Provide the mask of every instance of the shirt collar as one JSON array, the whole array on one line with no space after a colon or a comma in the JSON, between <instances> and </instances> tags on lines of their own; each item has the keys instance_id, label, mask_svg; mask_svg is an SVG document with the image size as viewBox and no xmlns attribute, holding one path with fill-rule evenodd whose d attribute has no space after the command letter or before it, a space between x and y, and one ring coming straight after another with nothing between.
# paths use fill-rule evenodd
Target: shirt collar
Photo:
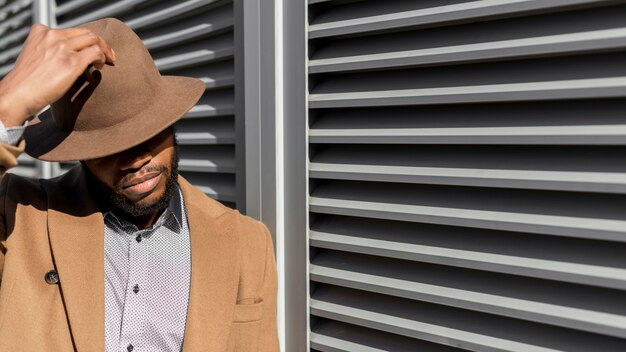
<instances>
[{"instance_id":1,"label":"shirt collar","mask_svg":"<svg viewBox=\"0 0 626 352\"><path fill-rule=\"evenodd\" d=\"M177 231L178 230L182 229L183 219L183 215L184 211L183 208L184 206L182 193L179 186L177 184L172 198L167 209L170 212L174 215L178 227Z\"/></svg>"},{"instance_id":2,"label":"shirt collar","mask_svg":"<svg viewBox=\"0 0 626 352\"><path fill-rule=\"evenodd\" d=\"M178 232L182 230L183 218L183 197L179 186L177 184L167 208L163 212L152 227L144 230L152 230L164 225L169 227L170 223L172 226L171 230ZM136 226L125 219L118 217L116 214L109 210L103 214L105 221L111 221L122 227L134 227L134 231L137 231ZM171 222L166 221L171 217L173 217L175 221Z\"/></svg>"}]
</instances>

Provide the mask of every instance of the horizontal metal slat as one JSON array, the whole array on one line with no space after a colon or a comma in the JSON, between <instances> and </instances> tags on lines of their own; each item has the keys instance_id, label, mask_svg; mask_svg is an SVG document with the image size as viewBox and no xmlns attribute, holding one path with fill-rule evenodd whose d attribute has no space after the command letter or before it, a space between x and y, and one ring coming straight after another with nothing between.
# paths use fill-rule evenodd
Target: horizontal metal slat
<instances>
[{"instance_id":1,"label":"horizontal metal slat","mask_svg":"<svg viewBox=\"0 0 626 352\"><path fill-rule=\"evenodd\" d=\"M329 352L338 352L343 351L347 352L351 351L374 352L383 352L388 350L379 349L370 347L360 343L356 343L335 338L320 334L314 333L310 333L311 347L316 349L316 351Z\"/></svg>"},{"instance_id":2,"label":"horizontal metal slat","mask_svg":"<svg viewBox=\"0 0 626 352\"><path fill-rule=\"evenodd\" d=\"M540 101L546 100L603 98L622 97L626 96L626 77L612 77L608 78L597 78L559 81L485 85L475 86L435 88L356 92L326 93L309 94L309 103L311 108L333 108L379 106L410 105L447 104L489 102Z\"/></svg>"},{"instance_id":3,"label":"horizontal metal slat","mask_svg":"<svg viewBox=\"0 0 626 352\"><path fill-rule=\"evenodd\" d=\"M311 347L321 351L330 351L334 352L339 351L345 352L360 351L367 352L374 351L378 352L387 351L407 352L412 351L447 352L462 351L454 348L397 335L331 320L318 318L311 330Z\"/></svg>"},{"instance_id":4,"label":"horizontal metal slat","mask_svg":"<svg viewBox=\"0 0 626 352\"><path fill-rule=\"evenodd\" d=\"M223 161L218 163L211 160L201 160L197 159L193 160L187 159L181 159L179 162L179 169L183 171L203 172L220 173L233 173L237 170L234 164L234 160L230 161Z\"/></svg>"},{"instance_id":5,"label":"horizontal metal slat","mask_svg":"<svg viewBox=\"0 0 626 352\"><path fill-rule=\"evenodd\" d=\"M231 177L220 177L221 175L196 173L194 172L181 172L186 179L208 196L219 201L231 202L235 202L236 200L235 184L233 176L227 175Z\"/></svg>"},{"instance_id":6,"label":"horizontal metal slat","mask_svg":"<svg viewBox=\"0 0 626 352\"><path fill-rule=\"evenodd\" d=\"M229 28L233 26L233 22L232 18L214 22L195 26L157 36L146 38L144 38L144 43L149 50L153 50L173 44L208 35Z\"/></svg>"},{"instance_id":7,"label":"horizontal metal slat","mask_svg":"<svg viewBox=\"0 0 626 352\"><path fill-rule=\"evenodd\" d=\"M212 198L219 201L230 202L236 202L236 197L234 189L230 190L225 190L221 191L216 189L216 188L213 184L209 185L200 185L194 182L194 186L202 191L203 193Z\"/></svg>"},{"instance_id":8,"label":"horizontal metal slat","mask_svg":"<svg viewBox=\"0 0 626 352\"><path fill-rule=\"evenodd\" d=\"M55 12L57 16L61 16L84 7L104 1L105 0L72 0L56 6Z\"/></svg>"},{"instance_id":9,"label":"horizontal metal slat","mask_svg":"<svg viewBox=\"0 0 626 352\"><path fill-rule=\"evenodd\" d=\"M393 258L438 264L442 264L475 269L554 280L619 289L626 289L626 270L612 267L542 259L458 249L431 246L343 235L312 230L309 234L311 245L318 247Z\"/></svg>"},{"instance_id":10,"label":"horizontal metal slat","mask_svg":"<svg viewBox=\"0 0 626 352\"><path fill-rule=\"evenodd\" d=\"M155 59L155 63L160 71L167 71L200 64L205 64L234 56L234 49L231 47L222 47L224 48L206 49L193 51L167 57Z\"/></svg>"},{"instance_id":11,"label":"horizontal metal slat","mask_svg":"<svg viewBox=\"0 0 626 352\"><path fill-rule=\"evenodd\" d=\"M624 145L626 141L626 125L588 125L584 126L545 126L497 127L417 128L380 128L374 129L358 128L350 129L346 128L340 129L325 128L321 129L312 128L309 132L310 143L335 143L348 144L352 143L381 144L475 144L536 145ZM525 100L521 93L519 96L511 94L508 100L516 99ZM394 103L401 104L398 99L404 98L390 98L384 101L388 102L394 99ZM333 102L325 101L323 108ZM434 100L426 104L436 104ZM383 99L373 103L378 105ZM468 94L474 95L468 88ZM420 101L421 96L414 99ZM370 101L362 103L366 106ZM538 94L535 98L539 97L540 92L535 92ZM407 104L420 103L415 101ZM494 89L493 94L498 95Z\"/></svg>"},{"instance_id":12,"label":"horizontal metal slat","mask_svg":"<svg viewBox=\"0 0 626 352\"><path fill-rule=\"evenodd\" d=\"M393 278L379 274L370 274L361 270L355 270L350 266L357 266L362 269L364 265L358 263L350 264L350 257L335 257L318 254L310 267L311 277L314 281L422 301L439 304L543 323L553 325L623 338L626 334L626 318L622 315L596 311L563 304L542 302L534 300L530 297L511 297L500 294L490 293L489 288L494 282L485 282L480 291L469 288L432 284L424 280L417 279L417 281ZM529 291L533 291L533 287L528 287Z\"/></svg>"},{"instance_id":13,"label":"horizontal metal slat","mask_svg":"<svg viewBox=\"0 0 626 352\"><path fill-rule=\"evenodd\" d=\"M325 198L313 196L310 199L310 211L315 212L352 216L384 219L471 227L525 232L552 235L626 242L626 221L605 219L508 212L468 209L449 207L439 207L389 203Z\"/></svg>"},{"instance_id":14,"label":"horizontal metal slat","mask_svg":"<svg viewBox=\"0 0 626 352\"><path fill-rule=\"evenodd\" d=\"M226 116L234 114L234 106L227 106L215 107L210 105L200 104L201 105L196 105L183 117L188 118L197 118L217 116Z\"/></svg>"},{"instance_id":15,"label":"horizontal metal slat","mask_svg":"<svg viewBox=\"0 0 626 352\"><path fill-rule=\"evenodd\" d=\"M234 115L235 108L234 107L234 96L230 90L220 91L215 91L209 94L205 94L191 110L186 113L184 117L186 119L192 119L208 117L229 116Z\"/></svg>"},{"instance_id":16,"label":"horizontal metal slat","mask_svg":"<svg viewBox=\"0 0 626 352\"><path fill-rule=\"evenodd\" d=\"M311 332L310 335L311 347L324 352L336 352L343 351L347 352L351 351L374 352L383 352L388 350L379 349L370 347L360 343L351 342L328 336Z\"/></svg>"},{"instance_id":17,"label":"horizontal metal slat","mask_svg":"<svg viewBox=\"0 0 626 352\"><path fill-rule=\"evenodd\" d=\"M308 4L310 5L320 3L329 2L334 0L308 0Z\"/></svg>"},{"instance_id":18,"label":"horizontal metal slat","mask_svg":"<svg viewBox=\"0 0 626 352\"><path fill-rule=\"evenodd\" d=\"M205 89L209 90L225 88L234 86L234 76L221 76L208 74L204 72L194 72L190 74L180 74L177 72L169 72L170 74L175 75L179 75L193 77L201 80L205 85Z\"/></svg>"},{"instance_id":19,"label":"horizontal metal slat","mask_svg":"<svg viewBox=\"0 0 626 352\"><path fill-rule=\"evenodd\" d=\"M610 3L606 0L513 0L509 1L497 0L482 0L409 11L335 21L324 23L313 23L309 25L309 39L315 39L325 37L361 33L407 27L444 25L446 24L473 21L486 18L513 16L530 12L545 11L551 11L574 6Z\"/></svg>"},{"instance_id":20,"label":"horizontal metal slat","mask_svg":"<svg viewBox=\"0 0 626 352\"><path fill-rule=\"evenodd\" d=\"M179 162L179 169L183 171L203 172L214 173L235 173L236 171L234 146L213 146L209 147L203 146L194 146L186 145L180 147L179 152L180 161Z\"/></svg>"},{"instance_id":21,"label":"horizontal metal slat","mask_svg":"<svg viewBox=\"0 0 626 352\"><path fill-rule=\"evenodd\" d=\"M221 0L191 0L187 1L177 3L174 1L174 5L136 18L129 19L126 21L127 25L135 30L141 30L147 27L153 26L163 22L165 22L183 14L197 10L204 6L219 2Z\"/></svg>"},{"instance_id":22,"label":"horizontal metal slat","mask_svg":"<svg viewBox=\"0 0 626 352\"><path fill-rule=\"evenodd\" d=\"M215 89L234 86L235 82L234 81L234 77L230 76L232 77L218 77L214 78L206 77L195 77L203 81L204 84L207 89Z\"/></svg>"},{"instance_id":23,"label":"horizontal metal slat","mask_svg":"<svg viewBox=\"0 0 626 352\"><path fill-rule=\"evenodd\" d=\"M509 170L489 169L414 167L383 165L337 164L311 162L309 166L309 176L313 178L389 182L416 183L455 185L554 190L593 192L626 193L626 174L622 173L550 171L536 170Z\"/></svg>"},{"instance_id":24,"label":"horizontal metal slat","mask_svg":"<svg viewBox=\"0 0 626 352\"><path fill-rule=\"evenodd\" d=\"M205 144L210 145L233 144L235 143L235 139L234 132L231 133L227 132L212 132L207 131L203 132L183 132L177 133L177 137L179 144L184 145L201 145Z\"/></svg>"},{"instance_id":25,"label":"horizontal metal slat","mask_svg":"<svg viewBox=\"0 0 626 352\"><path fill-rule=\"evenodd\" d=\"M626 27L613 29L574 33L510 40L414 50L350 56L321 59L312 59L309 63L309 73L317 73L386 68L408 66L420 66L444 64L452 64L531 57L594 52L626 47Z\"/></svg>"},{"instance_id":26,"label":"horizontal metal slat","mask_svg":"<svg viewBox=\"0 0 626 352\"><path fill-rule=\"evenodd\" d=\"M180 145L223 145L234 144L236 140L232 117L220 118L213 117L208 119L182 119L175 125L176 131L176 136L177 140Z\"/></svg>"},{"instance_id":27,"label":"horizontal metal slat","mask_svg":"<svg viewBox=\"0 0 626 352\"><path fill-rule=\"evenodd\" d=\"M234 64L232 60L226 60L220 62L209 64L211 65L203 65L199 67L193 67L185 69L167 72L169 75L186 76L197 78L204 82L206 89L216 89L234 86Z\"/></svg>"}]
</instances>

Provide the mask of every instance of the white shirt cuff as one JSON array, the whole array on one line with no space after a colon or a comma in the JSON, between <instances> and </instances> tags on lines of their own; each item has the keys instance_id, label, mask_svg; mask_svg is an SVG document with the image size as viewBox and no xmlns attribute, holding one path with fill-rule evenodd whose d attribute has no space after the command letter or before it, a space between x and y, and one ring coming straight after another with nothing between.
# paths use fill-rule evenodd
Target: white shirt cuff
<instances>
[{"instance_id":1,"label":"white shirt cuff","mask_svg":"<svg viewBox=\"0 0 626 352\"><path fill-rule=\"evenodd\" d=\"M6 128L0 120L0 143L16 146L18 144L24 133L25 129L28 124L27 120L23 125Z\"/></svg>"}]
</instances>

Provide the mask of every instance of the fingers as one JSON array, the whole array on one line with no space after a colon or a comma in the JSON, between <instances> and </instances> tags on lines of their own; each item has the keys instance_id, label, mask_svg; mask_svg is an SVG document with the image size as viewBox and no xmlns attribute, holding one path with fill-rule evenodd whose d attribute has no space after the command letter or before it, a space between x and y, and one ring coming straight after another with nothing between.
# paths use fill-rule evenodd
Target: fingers
<instances>
[{"instance_id":1,"label":"fingers","mask_svg":"<svg viewBox=\"0 0 626 352\"><path fill-rule=\"evenodd\" d=\"M100 55L97 60L93 62L94 66L99 69L106 63L113 65L116 59L114 51L104 39L87 28L76 28L54 29L41 24L36 24L31 27L31 32L24 46L31 46L39 49L37 50L45 49L49 51L56 50L63 55L68 55L72 56L79 53L83 50L95 45L99 47L105 58L103 62L99 61ZM93 53L88 53L82 57L92 57Z\"/></svg>"},{"instance_id":2,"label":"fingers","mask_svg":"<svg viewBox=\"0 0 626 352\"><path fill-rule=\"evenodd\" d=\"M100 45L94 44L82 50L77 53L79 63L82 70L86 69L90 64L93 64L95 68L100 69L103 67L106 62L107 58L105 54Z\"/></svg>"},{"instance_id":3,"label":"fingers","mask_svg":"<svg viewBox=\"0 0 626 352\"><path fill-rule=\"evenodd\" d=\"M113 65L115 61L115 53L111 47L107 44L105 40L101 37L88 30L85 32L83 32L67 39L66 44L69 49L79 52L83 50L92 46L97 45L105 56L105 61Z\"/></svg>"},{"instance_id":4,"label":"fingers","mask_svg":"<svg viewBox=\"0 0 626 352\"><path fill-rule=\"evenodd\" d=\"M93 45L98 44L99 40L97 35L96 35L91 32L89 32L76 36L74 36L66 40L66 43L69 49L79 51Z\"/></svg>"},{"instance_id":5,"label":"fingers","mask_svg":"<svg viewBox=\"0 0 626 352\"><path fill-rule=\"evenodd\" d=\"M36 49L39 52L49 52L54 57L60 58L67 62L76 62L83 70L92 63L97 69L101 69L105 63L115 64L115 52L103 38L87 28L82 27L76 28L54 29L41 24L34 24L24 46L32 51ZM86 59L90 59L93 61L85 62ZM17 61L21 61L19 56Z\"/></svg>"},{"instance_id":6,"label":"fingers","mask_svg":"<svg viewBox=\"0 0 626 352\"><path fill-rule=\"evenodd\" d=\"M55 29L55 31L57 31L61 34L66 38L71 38L77 36L84 35L89 33L93 33L92 31L87 28L81 27L72 27L74 28Z\"/></svg>"}]
</instances>

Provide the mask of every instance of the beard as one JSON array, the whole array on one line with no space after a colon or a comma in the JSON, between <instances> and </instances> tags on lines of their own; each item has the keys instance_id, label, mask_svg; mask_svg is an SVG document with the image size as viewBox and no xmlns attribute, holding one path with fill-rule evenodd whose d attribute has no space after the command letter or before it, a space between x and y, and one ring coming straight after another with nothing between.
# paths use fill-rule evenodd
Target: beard
<instances>
[{"instance_id":1,"label":"beard","mask_svg":"<svg viewBox=\"0 0 626 352\"><path fill-rule=\"evenodd\" d=\"M144 204L138 204L134 203L124 196L108 189L106 191L109 205L111 206L113 212L127 218L140 218L163 210L167 208L177 188L178 165L178 157L176 153L172 161L167 177L165 190L161 197L152 203ZM158 171L166 174L168 170L164 165L144 168L142 172L149 172Z\"/></svg>"},{"instance_id":2,"label":"beard","mask_svg":"<svg viewBox=\"0 0 626 352\"><path fill-rule=\"evenodd\" d=\"M160 172L167 177L166 182L165 190L159 199L147 204L138 204L133 202L126 197L107 187L99 183L95 177L85 165L83 168L89 176L90 182L94 187L89 187L96 190L95 194L96 198L104 209L107 209L119 216L126 219L139 218L161 211L167 208L177 188L179 153L179 147L175 142L174 149L174 154L169 169L163 165L149 165L136 172ZM131 180L137 173L133 173L125 176L118 184L123 184L124 180Z\"/></svg>"}]
</instances>

